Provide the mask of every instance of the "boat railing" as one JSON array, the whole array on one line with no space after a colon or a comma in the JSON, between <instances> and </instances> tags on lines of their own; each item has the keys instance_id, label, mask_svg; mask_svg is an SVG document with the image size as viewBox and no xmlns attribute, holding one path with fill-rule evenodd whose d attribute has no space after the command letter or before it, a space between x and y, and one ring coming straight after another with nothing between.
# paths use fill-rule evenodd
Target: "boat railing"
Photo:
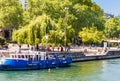
<instances>
[{"instance_id":1,"label":"boat railing","mask_svg":"<svg viewBox=\"0 0 120 81\"><path fill-rule=\"evenodd\" d=\"M59 59L63 59L67 58L68 55L67 54L63 54L51 53L47 54L46 52L35 52L31 53L17 53L9 54L9 56L5 57L7 56L3 56L2 58L11 59L15 59L26 60L35 61L36 59L36 61L50 59L57 59L55 58Z\"/></svg>"}]
</instances>

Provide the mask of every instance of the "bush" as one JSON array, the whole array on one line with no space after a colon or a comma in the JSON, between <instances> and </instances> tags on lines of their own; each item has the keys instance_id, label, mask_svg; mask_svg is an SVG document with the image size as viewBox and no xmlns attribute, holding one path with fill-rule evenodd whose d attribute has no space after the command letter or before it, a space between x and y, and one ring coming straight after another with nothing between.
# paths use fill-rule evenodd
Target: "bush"
<instances>
[{"instance_id":1,"label":"bush","mask_svg":"<svg viewBox=\"0 0 120 81\"><path fill-rule=\"evenodd\" d=\"M0 45L3 46L6 42L5 38L1 36L0 37Z\"/></svg>"}]
</instances>

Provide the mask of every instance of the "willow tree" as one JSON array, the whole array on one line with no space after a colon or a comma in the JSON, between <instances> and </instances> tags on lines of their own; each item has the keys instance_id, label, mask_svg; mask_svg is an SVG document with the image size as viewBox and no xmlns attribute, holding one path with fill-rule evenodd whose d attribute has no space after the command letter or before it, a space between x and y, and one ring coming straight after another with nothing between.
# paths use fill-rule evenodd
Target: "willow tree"
<instances>
[{"instance_id":1,"label":"willow tree","mask_svg":"<svg viewBox=\"0 0 120 81\"><path fill-rule=\"evenodd\" d=\"M23 29L15 30L14 31L12 35L12 40L18 43L18 44L27 43L28 43L28 30L30 29L26 28L21 28Z\"/></svg>"},{"instance_id":2,"label":"willow tree","mask_svg":"<svg viewBox=\"0 0 120 81\"><path fill-rule=\"evenodd\" d=\"M63 41L63 39L64 35L62 31L58 30L59 28L56 23L52 20L51 19L50 17L44 14L44 15L38 17L34 20L32 20L30 24L20 29L15 31L13 34L13 41L17 41L19 43L25 43L34 44L45 43L45 35L48 34L49 36L49 43L53 44L53 43L57 42L55 43L59 43L56 41ZM57 38L54 38L55 37Z\"/></svg>"},{"instance_id":3,"label":"willow tree","mask_svg":"<svg viewBox=\"0 0 120 81\"><path fill-rule=\"evenodd\" d=\"M0 0L0 27L7 27L18 28L21 24L22 26L22 15L23 11L22 7L19 2L19 0Z\"/></svg>"}]
</instances>

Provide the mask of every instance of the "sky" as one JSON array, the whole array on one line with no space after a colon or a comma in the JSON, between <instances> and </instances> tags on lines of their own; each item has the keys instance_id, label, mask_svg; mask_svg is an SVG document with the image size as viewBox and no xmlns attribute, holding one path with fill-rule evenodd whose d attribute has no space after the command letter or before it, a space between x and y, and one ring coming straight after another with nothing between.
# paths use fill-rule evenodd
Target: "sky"
<instances>
[{"instance_id":1,"label":"sky","mask_svg":"<svg viewBox=\"0 0 120 81\"><path fill-rule=\"evenodd\" d=\"M120 0L93 0L92 1L97 3L95 4L97 4L103 9L105 13L109 13L115 15L116 16L120 15Z\"/></svg>"}]
</instances>

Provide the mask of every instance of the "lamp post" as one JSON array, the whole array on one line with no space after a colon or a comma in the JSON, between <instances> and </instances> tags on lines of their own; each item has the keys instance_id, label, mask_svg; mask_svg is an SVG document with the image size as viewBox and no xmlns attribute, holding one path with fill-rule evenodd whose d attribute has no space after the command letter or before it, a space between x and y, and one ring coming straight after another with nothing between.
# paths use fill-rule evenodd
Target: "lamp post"
<instances>
[{"instance_id":1,"label":"lamp post","mask_svg":"<svg viewBox=\"0 0 120 81\"><path fill-rule=\"evenodd\" d=\"M48 44L48 36L47 33L45 37L46 39L46 50L47 52Z\"/></svg>"},{"instance_id":2,"label":"lamp post","mask_svg":"<svg viewBox=\"0 0 120 81\"><path fill-rule=\"evenodd\" d=\"M108 49L110 49L110 24L108 22Z\"/></svg>"},{"instance_id":3,"label":"lamp post","mask_svg":"<svg viewBox=\"0 0 120 81\"><path fill-rule=\"evenodd\" d=\"M108 47L110 50L110 34L111 36L110 31L110 23L108 21ZM106 17L109 19L111 19L111 16Z\"/></svg>"},{"instance_id":4,"label":"lamp post","mask_svg":"<svg viewBox=\"0 0 120 81\"><path fill-rule=\"evenodd\" d=\"M120 39L120 33L119 35L119 41Z\"/></svg>"},{"instance_id":5,"label":"lamp post","mask_svg":"<svg viewBox=\"0 0 120 81\"><path fill-rule=\"evenodd\" d=\"M65 26L64 30L65 34L65 51L66 51L67 39L66 31L67 25L67 11L70 9L67 7L65 7L65 22L64 20Z\"/></svg>"}]
</instances>

